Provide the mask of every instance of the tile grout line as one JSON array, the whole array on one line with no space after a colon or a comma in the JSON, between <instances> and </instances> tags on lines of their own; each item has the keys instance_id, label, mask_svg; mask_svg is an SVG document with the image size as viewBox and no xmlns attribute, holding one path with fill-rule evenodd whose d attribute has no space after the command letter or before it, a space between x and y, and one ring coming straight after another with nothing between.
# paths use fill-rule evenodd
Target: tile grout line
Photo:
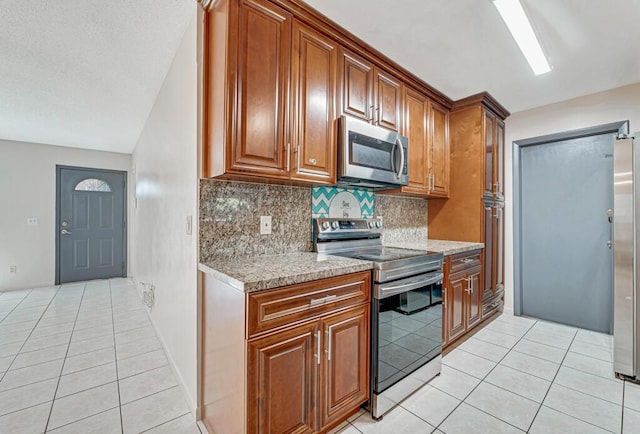
<instances>
[{"instance_id":1,"label":"tile grout line","mask_svg":"<svg viewBox=\"0 0 640 434\"><path fill-rule=\"evenodd\" d=\"M187 412L176 417L167 421L144 430L145 431L140 431L140 433L138 434L142 434L150 431L161 426L176 420L188 414L192 414L188 410ZM193 422L196 426L197 428L197 423Z\"/></svg>"},{"instance_id":2,"label":"tile grout line","mask_svg":"<svg viewBox=\"0 0 640 434\"><path fill-rule=\"evenodd\" d=\"M71 345L71 340L73 336L73 329L72 331L69 340L66 353L62 365L60 375L57 382L52 401L52 403L46 423L44 432L46 432L48 428L55 403L57 393L60 383L62 376L62 371L63 371L69 349ZM74 328L76 320L77 322L77 317L79 313L83 298L86 291L86 283L85 283L82 290L82 294L79 301L75 320L74 321ZM58 294L56 292L56 297Z\"/></svg>"},{"instance_id":3,"label":"tile grout line","mask_svg":"<svg viewBox=\"0 0 640 434\"><path fill-rule=\"evenodd\" d=\"M496 416L486 412L470 404L466 400L486 379L500 364L500 363L511 351L515 345L523 339L524 335L519 339L511 348L495 365L481 380L465 397L464 399L459 402L457 406L435 427L438 431L441 425L450 417L452 413L464 403L474 408L479 411L503 422L519 430L519 428L512 424L499 418ZM525 334L531 330L535 325L539 321L535 321L534 323L530 325Z\"/></svg>"},{"instance_id":4,"label":"tile grout line","mask_svg":"<svg viewBox=\"0 0 640 434\"><path fill-rule=\"evenodd\" d=\"M120 420L121 427L120 432L124 434L124 427L122 413L122 405L120 391L120 381L118 371L118 366L117 349L115 335L115 329L113 309L113 293L111 285L111 281L109 281L109 299L111 308L112 316L113 331L114 349L115 366L116 372L116 380L118 400L118 405Z\"/></svg>"},{"instance_id":5,"label":"tile grout line","mask_svg":"<svg viewBox=\"0 0 640 434\"><path fill-rule=\"evenodd\" d=\"M53 300L60 290L61 286L57 286L54 296L47 305L47 309L42 313L40 317L36 322L31 329L27 338L18 351L11 362L7 367L6 371L0 375L0 383L2 381L11 368L11 367L17 358L20 354L20 351L24 346L28 340L42 318L42 316L48 309ZM18 304L19 305L26 299L27 295ZM31 294L33 290L28 293Z\"/></svg>"}]
</instances>

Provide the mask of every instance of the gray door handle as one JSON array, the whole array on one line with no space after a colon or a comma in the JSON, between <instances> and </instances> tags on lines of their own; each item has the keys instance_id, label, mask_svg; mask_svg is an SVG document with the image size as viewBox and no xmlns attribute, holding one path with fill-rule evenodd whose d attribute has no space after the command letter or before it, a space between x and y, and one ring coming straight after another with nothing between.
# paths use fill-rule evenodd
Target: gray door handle
<instances>
[{"instance_id":1,"label":"gray door handle","mask_svg":"<svg viewBox=\"0 0 640 434\"><path fill-rule=\"evenodd\" d=\"M66 229L62 229L61 232L62 235L69 235L72 233Z\"/></svg>"}]
</instances>

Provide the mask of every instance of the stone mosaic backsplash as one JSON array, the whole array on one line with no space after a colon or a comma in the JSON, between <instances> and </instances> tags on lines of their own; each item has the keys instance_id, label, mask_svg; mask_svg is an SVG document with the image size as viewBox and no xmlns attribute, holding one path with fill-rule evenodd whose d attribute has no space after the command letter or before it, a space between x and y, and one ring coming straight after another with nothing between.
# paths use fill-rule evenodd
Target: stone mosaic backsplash
<instances>
[{"instance_id":1,"label":"stone mosaic backsplash","mask_svg":"<svg viewBox=\"0 0 640 434\"><path fill-rule=\"evenodd\" d=\"M205 263L212 260L247 256L311 251L311 199L310 188L202 179L200 185L200 261ZM272 215L272 235L261 235L259 222L262 215Z\"/></svg>"},{"instance_id":2,"label":"stone mosaic backsplash","mask_svg":"<svg viewBox=\"0 0 640 434\"><path fill-rule=\"evenodd\" d=\"M366 217L382 216L384 225L383 240L389 242L419 242L427 240L427 201L423 199L389 196L362 189L348 189L332 187L299 187L204 179L200 183L200 262L250 256L312 251L311 222L312 217ZM272 216L272 235L261 235L259 222L262 215Z\"/></svg>"}]
</instances>

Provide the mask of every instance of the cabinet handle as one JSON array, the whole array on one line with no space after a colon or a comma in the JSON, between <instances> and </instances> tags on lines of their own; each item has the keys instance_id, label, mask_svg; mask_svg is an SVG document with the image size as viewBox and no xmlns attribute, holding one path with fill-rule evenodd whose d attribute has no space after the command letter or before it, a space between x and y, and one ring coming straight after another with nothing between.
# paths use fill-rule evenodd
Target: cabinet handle
<instances>
[{"instance_id":1,"label":"cabinet handle","mask_svg":"<svg viewBox=\"0 0 640 434\"><path fill-rule=\"evenodd\" d=\"M500 214L499 214L501 210L500 209L498 206L493 207L495 208L494 218L497 219L499 219Z\"/></svg>"},{"instance_id":2,"label":"cabinet handle","mask_svg":"<svg viewBox=\"0 0 640 434\"><path fill-rule=\"evenodd\" d=\"M465 264L469 263L474 261L474 259L468 258L465 258L461 259L461 262Z\"/></svg>"},{"instance_id":3,"label":"cabinet handle","mask_svg":"<svg viewBox=\"0 0 640 434\"><path fill-rule=\"evenodd\" d=\"M317 348L317 353L316 355L317 359L317 363L319 366L321 357L320 358L321 350L321 334L319 330L316 332Z\"/></svg>"},{"instance_id":4,"label":"cabinet handle","mask_svg":"<svg viewBox=\"0 0 640 434\"><path fill-rule=\"evenodd\" d=\"M327 360L330 361L331 361L332 340L332 335L329 329L326 331L327 337L327 350L324 351L327 353Z\"/></svg>"},{"instance_id":5,"label":"cabinet handle","mask_svg":"<svg viewBox=\"0 0 640 434\"><path fill-rule=\"evenodd\" d=\"M430 177L430 190L433 191L435 190L435 178L433 174L431 174Z\"/></svg>"},{"instance_id":6,"label":"cabinet handle","mask_svg":"<svg viewBox=\"0 0 640 434\"><path fill-rule=\"evenodd\" d=\"M375 123L375 115L374 117L375 110L375 106L371 105L373 106L370 106L370 112L371 110L370 117L370 121L371 123Z\"/></svg>"},{"instance_id":7,"label":"cabinet handle","mask_svg":"<svg viewBox=\"0 0 640 434\"><path fill-rule=\"evenodd\" d=\"M290 143L287 143L286 150L286 171L289 172L290 170L290 147L291 149Z\"/></svg>"},{"instance_id":8,"label":"cabinet handle","mask_svg":"<svg viewBox=\"0 0 640 434\"><path fill-rule=\"evenodd\" d=\"M472 278L473 277L469 277L467 278L468 282L469 294L471 294L473 293Z\"/></svg>"},{"instance_id":9,"label":"cabinet handle","mask_svg":"<svg viewBox=\"0 0 640 434\"><path fill-rule=\"evenodd\" d=\"M311 299L309 303L309 307L311 307L325 304L331 302L338 297L336 296L338 295L329 295L319 299Z\"/></svg>"},{"instance_id":10,"label":"cabinet handle","mask_svg":"<svg viewBox=\"0 0 640 434\"><path fill-rule=\"evenodd\" d=\"M296 146L296 170L297 172L300 168L300 146L299 142Z\"/></svg>"},{"instance_id":11,"label":"cabinet handle","mask_svg":"<svg viewBox=\"0 0 640 434\"><path fill-rule=\"evenodd\" d=\"M376 125L379 125L380 123L380 112L379 107L377 107L375 108L376 114Z\"/></svg>"}]
</instances>

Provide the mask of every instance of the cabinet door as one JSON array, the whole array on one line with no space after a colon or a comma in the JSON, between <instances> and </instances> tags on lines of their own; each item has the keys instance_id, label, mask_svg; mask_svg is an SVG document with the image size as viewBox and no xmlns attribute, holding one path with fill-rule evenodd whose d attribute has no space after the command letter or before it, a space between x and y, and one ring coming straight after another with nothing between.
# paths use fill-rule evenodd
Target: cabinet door
<instances>
[{"instance_id":1,"label":"cabinet door","mask_svg":"<svg viewBox=\"0 0 640 434\"><path fill-rule=\"evenodd\" d=\"M484 239L483 241L485 245L484 252L484 287L485 296L489 297L495 292L494 281L494 229L495 225L494 208L493 203L484 203Z\"/></svg>"},{"instance_id":2,"label":"cabinet door","mask_svg":"<svg viewBox=\"0 0 640 434\"><path fill-rule=\"evenodd\" d=\"M426 96L410 89L406 89L405 94L405 116L403 130L403 134L408 137L410 145L408 149L409 185L406 189L412 192L426 194L428 193L428 186L427 133L428 106L429 102Z\"/></svg>"},{"instance_id":3,"label":"cabinet door","mask_svg":"<svg viewBox=\"0 0 640 434\"><path fill-rule=\"evenodd\" d=\"M318 358L317 352L318 322L300 326L263 338L248 342L247 403L247 432L252 433L308 433L316 431L315 397L317 392Z\"/></svg>"},{"instance_id":4,"label":"cabinet door","mask_svg":"<svg viewBox=\"0 0 640 434\"><path fill-rule=\"evenodd\" d=\"M340 59L341 101L342 112L369 122L373 121L373 73L374 69L372 65L355 55L341 48Z\"/></svg>"},{"instance_id":5,"label":"cabinet door","mask_svg":"<svg viewBox=\"0 0 640 434\"><path fill-rule=\"evenodd\" d=\"M237 63L236 104L232 122L235 133L228 153L230 160L229 172L246 173L264 175L271 177L289 177L286 168L286 141L285 134L290 63L291 15L282 9L265 0L240 0L238 8L238 28Z\"/></svg>"},{"instance_id":6,"label":"cabinet door","mask_svg":"<svg viewBox=\"0 0 640 434\"><path fill-rule=\"evenodd\" d=\"M496 121L496 132L495 163L495 172L496 196L500 199L504 199L504 170L505 134L505 128L504 123L498 119Z\"/></svg>"},{"instance_id":7,"label":"cabinet door","mask_svg":"<svg viewBox=\"0 0 640 434\"><path fill-rule=\"evenodd\" d=\"M445 331L448 343L465 333L465 316L466 274L463 272L453 274L449 276L449 281L445 289L446 293L446 320Z\"/></svg>"},{"instance_id":8,"label":"cabinet door","mask_svg":"<svg viewBox=\"0 0 640 434\"><path fill-rule=\"evenodd\" d=\"M429 144L429 152L428 154L431 178L431 187L430 196L437 197L449 197L449 113L447 109L433 102L430 105L430 110L429 117L430 121Z\"/></svg>"},{"instance_id":9,"label":"cabinet door","mask_svg":"<svg viewBox=\"0 0 640 434\"><path fill-rule=\"evenodd\" d=\"M398 132L400 131L401 121L403 95L402 91L403 87L400 81L377 69L375 71L375 94L376 104L374 116L375 122L378 125L389 129Z\"/></svg>"},{"instance_id":10,"label":"cabinet door","mask_svg":"<svg viewBox=\"0 0 640 434\"><path fill-rule=\"evenodd\" d=\"M504 220L504 204L500 203L497 203L494 210L495 214L493 232L494 230L494 267L495 275L493 287L496 292L505 287L504 286L504 257L505 253L504 242L504 233L505 229Z\"/></svg>"},{"instance_id":11,"label":"cabinet door","mask_svg":"<svg viewBox=\"0 0 640 434\"><path fill-rule=\"evenodd\" d=\"M482 306L482 297L480 283L481 270L479 267L468 272L467 280L468 284L467 289L467 297L468 301L467 306L467 329L469 329L476 325L481 320Z\"/></svg>"},{"instance_id":12,"label":"cabinet door","mask_svg":"<svg viewBox=\"0 0 640 434\"><path fill-rule=\"evenodd\" d=\"M292 160L291 165L294 169L291 177L295 179L305 179L333 184L336 178L336 168L335 105L337 61L337 48L334 42L295 20L293 28L292 77L293 110L292 115Z\"/></svg>"},{"instance_id":13,"label":"cabinet door","mask_svg":"<svg viewBox=\"0 0 640 434\"><path fill-rule=\"evenodd\" d=\"M493 195L495 192L494 156L495 148L495 133L496 117L492 114L483 110L484 147L485 145L484 179L485 177L484 186L485 194Z\"/></svg>"},{"instance_id":14,"label":"cabinet door","mask_svg":"<svg viewBox=\"0 0 640 434\"><path fill-rule=\"evenodd\" d=\"M329 424L347 415L357 408L369 398L369 306L366 305L322 319L324 359L326 361L322 366L320 388L321 427L325 427Z\"/></svg>"}]
</instances>

